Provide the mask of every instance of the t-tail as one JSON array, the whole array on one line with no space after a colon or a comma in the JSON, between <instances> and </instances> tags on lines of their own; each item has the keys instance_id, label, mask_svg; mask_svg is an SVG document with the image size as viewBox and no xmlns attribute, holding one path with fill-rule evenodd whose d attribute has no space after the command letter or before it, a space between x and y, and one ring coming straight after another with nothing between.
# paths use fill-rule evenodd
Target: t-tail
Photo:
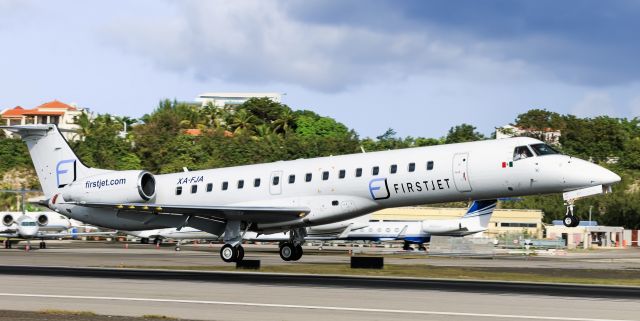
<instances>
[{"instance_id":1,"label":"t-tail","mask_svg":"<svg viewBox=\"0 0 640 321\"><path fill-rule=\"evenodd\" d=\"M45 196L49 198L56 194L62 188L81 178L108 172L108 170L89 168L82 163L70 147L68 143L56 125L52 124L37 124L35 125L0 126L0 128L10 131L21 136L22 140L26 143L35 169Z\"/></svg>"},{"instance_id":2,"label":"t-tail","mask_svg":"<svg viewBox=\"0 0 640 321\"><path fill-rule=\"evenodd\" d=\"M427 220L422 222L422 231L431 235L450 236L463 236L473 234L484 231L487 229L490 218L497 204L497 200L484 200L480 201L473 201L469 208L464 216L458 219L450 220Z\"/></svg>"},{"instance_id":3,"label":"t-tail","mask_svg":"<svg viewBox=\"0 0 640 321\"><path fill-rule=\"evenodd\" d=\"M497 200L494 199L490 200L485 200L473 201L466 214L462 217L461 222L462 226L466 226L470 232L474 231L478 232L486 230L492 214L495 209L497 205Z\"/></svg>"}]
</instances>

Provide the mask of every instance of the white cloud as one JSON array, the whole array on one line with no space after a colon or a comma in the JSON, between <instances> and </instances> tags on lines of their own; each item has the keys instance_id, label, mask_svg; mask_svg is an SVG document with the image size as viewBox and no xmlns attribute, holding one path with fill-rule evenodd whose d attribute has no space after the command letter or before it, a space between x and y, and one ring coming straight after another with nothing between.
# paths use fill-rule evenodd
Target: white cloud
<instances>
[{"instance_id":1,"label":"white cloud","mask_svg":"<svg viewBox=\"0 0 640 321\"><path fill-rule=\"evenodd\" d=\"M587 92L580 101L577 102L571 109L571 113L577 116L582 117L592 117L602 115L612 115L616 114L613 100L607 92Z\"/></svg>"},{"instance_id":2,"label":"white cloud","mask_svg":"<svg viewBox=\"0 0 640 321\"><path fill-rule=\"evenodd\" d=\"M480 81L502 81L506 78L532 76L527 64L521 61L502 61L476 54L469 44L460 43L460 39L447 40L445 36L424 29L412 31L379 31L351 25L306 23L290 17L282 4L269 1L205 1L176 3L178 14L164 18L146 19L131 17L124 22L120 20L105 28L105 36L111 45L147 58L161 68L182 73L187 72L202 80L215 79L239 83L289 83L324 92L333 92L368 83L393 82L420 75L456 75L465 74Z\"/></svg>"}]
</instances>

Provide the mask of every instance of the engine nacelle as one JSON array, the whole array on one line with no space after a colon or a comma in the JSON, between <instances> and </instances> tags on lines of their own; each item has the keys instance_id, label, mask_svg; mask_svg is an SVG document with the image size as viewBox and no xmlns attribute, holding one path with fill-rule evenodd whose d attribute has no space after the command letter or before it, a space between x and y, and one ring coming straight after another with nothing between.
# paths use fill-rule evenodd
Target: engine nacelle
<instances>
[{"instance_id":1,"label":"engine nacelle","mask_svg":"<svg viewBox=\"0 0 640 321\"><path fill-rule=\"evenodd\" d=\"M42 214L37 217L37 222L39 226L47 226L49 222L49 219L47 215L43 214Z\"/></svg>"},{"instance_id":2,"label":"engine nacelle","mask_svg":"<svg viewBox=\"0 0 640 321\"><path fill-rule=\"evenodd\" d=\"M7 214L3 216L2 221L3 225L7 226L11 226L15 221L12 215L11 214Z\"/></svg>"},{"instance_id":3,"label":"engine nacelle","mask_svg":"<svg viewBox=\"0 0 640 321\"><path fill-rule=\"evenodd\" d=\"M144 171L131 170L129 171L116 171L84 178L67 185L61 192L62 196L65 201L79 202L116 203L131 203L146 202L155 197L155 178L151 173Z\"/></svg>"}]
</instances>

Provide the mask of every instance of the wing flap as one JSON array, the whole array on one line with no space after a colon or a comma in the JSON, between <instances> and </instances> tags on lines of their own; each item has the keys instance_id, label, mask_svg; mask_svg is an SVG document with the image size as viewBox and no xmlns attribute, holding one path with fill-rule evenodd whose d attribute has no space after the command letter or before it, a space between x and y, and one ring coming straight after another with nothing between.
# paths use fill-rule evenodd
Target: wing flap
<instances>
[{"instance_id":1,"label":"wing flap","mask_svg":"<svg viewBox=\"0 0 640 321\"><path fill-rule=\"evenodd\" d=\"M72 204L86 207L112 209L124 212L146 214L173 214L190 215L208 218L224 220L238 220L249 221L259 223L265 223L289 221L304 217L309 214L310 209L305 207L268 207L246 206L216 206L182 205L157 204L147 203L125 203L121 204L109 203L95 203L77 202Z\"/></svg>"}]
</instances>

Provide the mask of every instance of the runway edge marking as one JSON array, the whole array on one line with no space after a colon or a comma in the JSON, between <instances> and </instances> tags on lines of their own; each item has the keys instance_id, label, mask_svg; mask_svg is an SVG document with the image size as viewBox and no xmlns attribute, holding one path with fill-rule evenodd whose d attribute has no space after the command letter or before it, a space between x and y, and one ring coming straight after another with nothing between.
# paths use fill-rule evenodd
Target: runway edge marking
<instances>
[{"instance_id":1,"label":"runway edge marking","mask_svg":"<svg viewBox=\"0 0 640 321\"><path fill-rule=\"evenodd\" d=\"M424 315L464 316L473 317L481 317L517 319L553 320L576 321L632 321L634 320L614 319L606 319L584 318L522 315L496 314L475 313L436 311L404 310L345 307L302 305L278 304L242 302L214 301L198 300L168 299L139 298L133 297L113 297L91 296L58 295L42 294L8 293L0 293L0 296L11 297L44 298L58 299L91 300L116 301L128 301L147 302L170 303L195 304L214 305L241 306L276 308L283 308L321 310L358 312L403 314Z\"/></svg>"}]
</instances>

